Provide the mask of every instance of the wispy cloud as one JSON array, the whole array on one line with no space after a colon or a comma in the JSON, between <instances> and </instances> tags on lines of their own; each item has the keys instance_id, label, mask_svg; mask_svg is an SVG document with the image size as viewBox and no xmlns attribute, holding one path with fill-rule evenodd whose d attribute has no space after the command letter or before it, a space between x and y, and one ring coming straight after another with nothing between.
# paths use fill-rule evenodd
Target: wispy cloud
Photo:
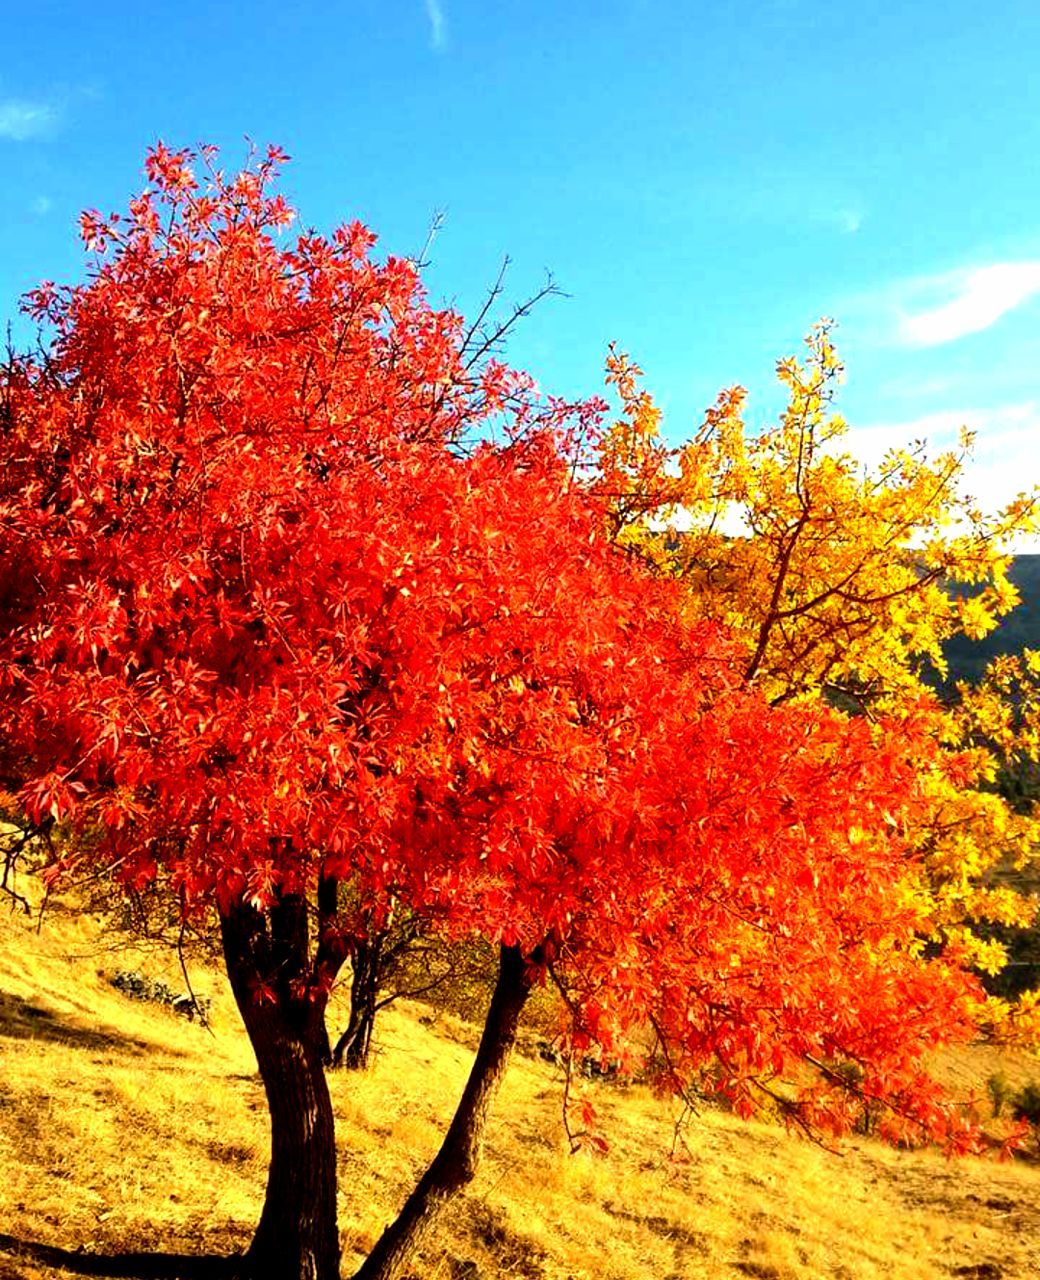
<instances>
[{"instance_id":1,"label":"wispy cloud","mask_svg":"<svg viewBox=\"0 0 1040 1280\"><path fill-rule=\"evenodd\" d=\"M859 231L863 223L864 214L858 208L852 207L837 206L833 207L821 206L812 212L810 216L814 222L837 230L844 234L854 234Z\"/></svg>"},{"instance_id":2,"label":"wispy cloud","mask_svg":"<svg viewBox=\"0 0 1040 1280\"><path fill-rule=\"evenodd\" d=\"M447 41L446 19L443 7L439 0L424 0L427 17L430 25L430 34L431 46L436 50L440 51L446 47Z\"/></svg>"},{"instance_id":3,"label":"wispy cloud","mask_svg":"<svg viewBox=\"0 0 1040 1280\"><path fill-rule=\"evenodd\" d=\"M698 208L729 221L735 219L810 232L849 235L857 233L867 220L868 212L860 192L847 184L806 172L790 173L750 165L714 175L698 182L696 188ZM649 188L661 201L675 205L674 181L660 179ZM639 189L645 193L648 187L644 182Z\"/></svg>"},{"instance_id":4,"label":"wispy cloud","mask_svg":"<svg viewBox=\"0 0 1040 1280\"><path fill-rule=\"evenodd\" d=\"M39 217L43 217L49 213L53 207L53 200L48 195L39 195L32 200L31 209L34 214Z\"/></svg>"},{"instance_id":5,"label":"wispy cloud","mask_svg":"<svg viewBox=\"0 0 1040 1280\"><path fill-rule=\"evenodd\" d=\"M0 100L0 138L16 141L22 141L46 133L57 123L58 113L54 106L45 102L9 98Z\"/></svg>"},{"instance_id":6,"label":"wispy cloud","mask_svg":"<svg viewBox=\"0 0 1040 1280\"><path fill-rule=\"evenodd\" d=\"M1007 314L1040 293L1040 259L997 263L952 272L907 283L898 324L898 337L904 344L922 347L938 346L989 328Z\"/></svg>"}]
</instances>

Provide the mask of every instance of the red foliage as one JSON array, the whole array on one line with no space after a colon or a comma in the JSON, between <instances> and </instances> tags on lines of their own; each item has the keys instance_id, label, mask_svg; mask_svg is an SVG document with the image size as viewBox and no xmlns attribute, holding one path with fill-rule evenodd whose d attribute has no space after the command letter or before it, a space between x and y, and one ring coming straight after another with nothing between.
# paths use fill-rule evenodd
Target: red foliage
<instances>
[{"instance_id":1,"label":"red foliage","mask_svg":"<svg viewBox=\"0 0 1040 1280\"><path fill-rule=\"evenodd\" d=\"M391 893L456 935L476 931L544 958L572 999L577 1034L607 1044L652 1022L664 1040L670 1077L688 1082L705 1068L743 1111L797 1063L815 1063L820 1082L781 1106L810 1128L846 1126L856 1104L834 1064L858 1063L862 1095L887 1099L929 1133L947 1129L948 1112L917 1069L922 1051L970 1032L971 980L950 964L922 960L899 825L915 802L914 755L928 748L906 728L883 733L821 709L770 707L741 684L733 643L715 627L686 624L674 587L645 575L602 537L603 511L575 477L570 442L590 429L598 407L539 399L529 379L496 362L476 363L459 315L429 306L411 261L372 258L373 236L360 224L284 239L292 213L272 188L280 152L227 179L214 156L158 148L148 158L149 187L124 218L84 215L83 238L100 256L86 285L37 290L28 305L55 333L49 360L8 368L0 506L0 733L28 815L91 833L68 857L112 868L132 887L162 876L191 903L249 901L264 909L280 894L312 890L320 874L355 878L375 907Z\"/></svg>"}]
</instances>

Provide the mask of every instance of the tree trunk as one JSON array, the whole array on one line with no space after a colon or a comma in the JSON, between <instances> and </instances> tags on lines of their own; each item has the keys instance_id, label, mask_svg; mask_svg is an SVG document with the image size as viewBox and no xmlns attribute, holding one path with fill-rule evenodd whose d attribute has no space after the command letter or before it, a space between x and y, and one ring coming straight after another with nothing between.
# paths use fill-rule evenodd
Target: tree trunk
<instances>
[{"instance_id":1,"label":"tree trunk","mask_svg":"<svg viewBox=\"0 0 1040 1280\"><path fill-rule=\"evenodd\" d=\"M271 1158L263 1211L246 1259L245 1274L252 1280L339 1280L339 1246L336 1211L336 1155L333 1112L324 1069L323 1051L327 1052L322 999L300 987L306 978L308 956L306 902L287 896L265 914L245 906L234 906L221 920L225 959L233 991L255 1053L271 1115Z\"/></svg>"},{"instance_id":2,"label":"tree trunk","mask_svg":"<svg viewBox=\"0 0 1040 1280\"><path fill-rule=\"evenodd\" d=\"M367 1067L380 990L382 937L378 936L372 942L360 938L352 948L352 973L349 1023L338 1040L332 1054L332 1066L358 1070Z\"/></svg>"},{"instance_id":3,"label":"tree trunk","mask_svg":"<svg viewBox=\"0 0 1040 1280\"><path fill-rule=\"evenodd\" d=\"M478 1168L488 1116L500 1085L516 1037L520 1014L533 986L533 971L518 947L501 947L499 973L476 1058L461 1099L442 1146L394 1222L389 1225L353 1280L400 1280L430 1226L445 1205L474 1178Z\"/></svg>"},{"instance_id":4,"label":"tree trunk","mask_svg":"<svg viewBox=\"0 0 1040 1280\"><path fill-rule=\"evenodd\" d=\"M375 1007L366 1005L362 1013L360 1023L355 1036L347 1047L342 1059L342 1063L347 1069L356 1070L363 1070L368 1066L375 1016Z\"/></svg>"}]
</instances>

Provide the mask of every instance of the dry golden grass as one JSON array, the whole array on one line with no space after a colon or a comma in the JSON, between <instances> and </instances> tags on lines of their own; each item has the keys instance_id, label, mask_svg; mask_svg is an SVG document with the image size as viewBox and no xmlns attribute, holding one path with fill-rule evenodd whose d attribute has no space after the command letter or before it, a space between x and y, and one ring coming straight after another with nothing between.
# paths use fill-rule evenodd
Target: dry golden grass
<instances>
[{"instance_id":1,"label":"dry golden grass","mask_svg":"<svg viewBox=\"0 0 1040 1280\"><path fill-rule=\"evenodd\" d=\"M672 1123L668 1107L641 1089L589 1084L613 1149L607 1158L567 1154L559 1122L560 1088L551 1066L519 1058L510 1072L491 1130L484 1170L449 1222L428 1243L419 1279L630 1280L741 1277L781 1280L918 1280L954 1276L1012 1280L1040 1276L1040 1168L893 1151L860 1139L835 1156L765 1125L745 1125L720 1112L706 1112L691 1128L686 1162L670 1161ZM18 916L0 918L0 1274L50 1280L78 1272L134 1274L134 1263L103 1260L131 1252L226 1254L246 1245L259 1209L266 1167L267 1117L254 1063L229 995L218 975L200 971L196 984L214 999L213 1034L157 1006L130 1001L109 984L115 970L137 967L180 986L171 958L108 953L91 920L57 909L38 933ZM345 1275L371 1245L433 1150L469 1067L468 1036L449 1020L410 1006L385 1013L374 1068L364 1076L336 1075L332 1081L340 1137L340 1205ZM1040 1075L1040 1061L979 1050L948 1057L942 1068L958 1090L978 1089L998 1066L1013 1081Z\"/></svg>"}]
</instances>

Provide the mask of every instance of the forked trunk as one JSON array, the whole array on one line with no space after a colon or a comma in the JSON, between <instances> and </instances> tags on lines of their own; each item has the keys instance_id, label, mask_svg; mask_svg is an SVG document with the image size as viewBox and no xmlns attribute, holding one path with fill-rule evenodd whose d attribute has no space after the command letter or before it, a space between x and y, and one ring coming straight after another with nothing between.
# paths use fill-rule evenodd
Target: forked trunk
<instances>
[{"instance_id":1,"label":"forked trunk","mask_svg":"<svg viewBox=\"0 0 1040 1280\"><path fill-rule=\"evenodd\" d=\"M286 898L265 916L249 907L235 907L221 919L224 953L234 995L255 1052L271 1115L271 1158L263 1211L246 1259L245 1275L251 1280L339 1280L339 1246L336 1211L336 1155L333 1113L322 1059L327 1050L321 1002L295 996L290 985L306 963L306 906Z\"/></svg>"},{"instance_id":2,"label":"forked trunk","mask_svg":"<svg viewBox=\"0 0 1040 1280\"><path fill-rule=\"evenodd\" d=\"M353 1280L400 1280L440 1210L474 1178L478 1168L488 1116L500 1086L517 1033L520 1015L534 983L531 970L518 947L501 947L499 974L474 1064L461 1099L440 1150L409 1197L397 1219L385 1231Z\"/></svg>"}]
</instances>

